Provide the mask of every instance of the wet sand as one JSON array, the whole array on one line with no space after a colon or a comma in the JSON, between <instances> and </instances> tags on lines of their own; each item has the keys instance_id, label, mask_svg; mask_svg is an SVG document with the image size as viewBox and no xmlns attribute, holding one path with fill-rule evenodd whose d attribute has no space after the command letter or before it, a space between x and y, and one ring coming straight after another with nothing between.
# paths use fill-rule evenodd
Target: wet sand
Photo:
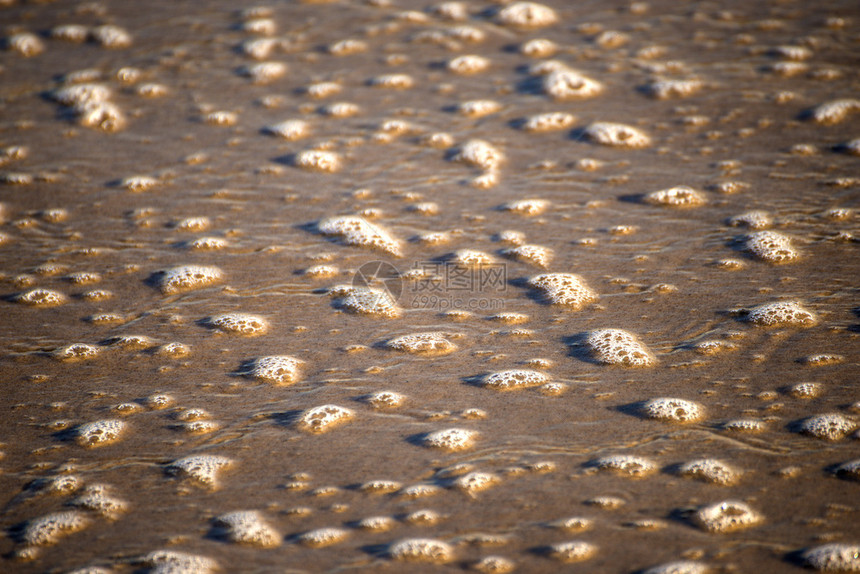
<instances>
[{"instance_id":1,"label":"wet sand","mask_svg":"<svg viewBox=\"0 0 860 574\"><path fill-rule=\"evenodd\" d=\"M506 22L502 4L397 2L290 3L243 11L234 4L11 2L1 8L6 49L0 53L0 368L4 380L0 426L0 571L69 572L91 565L110 572L159 571L149 552L164 550L209 558L178 571L272 572L401 571L634 572L685 559L716 572L800 572L815 564L805 552L829 543L851 545L844 567L858 569L858 489L860 401L857 384L860 108L857 52L860 12L852 2L798 3L548 2L557 20L529 28ZM588 339L601 329L622 329L638 342L648 365L631 367L633 347L618 344L603 354ZM210 483L184 475L175 462L198 454L231 460ZM243 538L223 515L256 510L265 523ZM396 544L405 539L434 539L437 551L409 562ZM667 412L672 421L649 418L645 403L660 397L694 402ZM310 409L335 404L345 419L329 428L303 419ZM427 435L450 428L472 432L451 449L433 447ZM626 125L616 146L599 143L597 122ZM708 507L723 502L734 519L727 527L705 521ZM402 278L374 281L363 265L383 261ZM40 517L70 512L66 528L38 528ZM259 358L284 356L280 372L253 370ZM683 465L705 459L722 473L700 476ZM383 390L402 395L402 404L385 406L372 397ZM308 532L339 528L329 546ZM118 420L93 438L87 423ZM391 340L420 332L435 335L397 345ZM581 530L559 524L572 517L588 519ZM788 314L761 305L794 302ZM558 545L584 541L580 554ZM383 516L376 531L362 520Z\"/></svg>"}]
</instances>

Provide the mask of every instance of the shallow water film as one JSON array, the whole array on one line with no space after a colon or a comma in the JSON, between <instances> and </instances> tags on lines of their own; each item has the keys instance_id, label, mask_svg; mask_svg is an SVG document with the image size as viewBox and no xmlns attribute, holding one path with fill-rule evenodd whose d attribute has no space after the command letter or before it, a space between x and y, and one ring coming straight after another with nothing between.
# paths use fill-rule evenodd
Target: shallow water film
<instances>
[{"instance_id":1,"label":"shallow water film","mask_svg":"<svg viewBox=\"0 0 860 574\"><path fill-rule=\"evenodd\" d=\"M510 572L693 573L860 571L860 282L860 9L855 1L451 1L393 0L245 3L0 0L0 494L0 571L25 573L240 572Z\"/></svg>"}]
</instances>

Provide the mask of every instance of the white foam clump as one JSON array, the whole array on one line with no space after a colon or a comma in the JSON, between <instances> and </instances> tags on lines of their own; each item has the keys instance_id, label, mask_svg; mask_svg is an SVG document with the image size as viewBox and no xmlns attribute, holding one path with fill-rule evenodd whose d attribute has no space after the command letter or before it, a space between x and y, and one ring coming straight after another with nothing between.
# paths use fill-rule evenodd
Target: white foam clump
<instances>
[{"instance_id":1,"label":"white foam clump","mask_svg":"<svg viewBox=\"0 0 860 574\"><path fill-rule=\"evenodd\" d=\"M453 486L461 490L470 495L487 489L495 485L499 482L499 477L492 473L479 471L474 471L459 477L453 482Z\"/></svg>"},{"instance_id":2,"label":"white foam clump","mask_svg":"<svg viewBox=\"0 0 860 574\"><path fill-rule=\"evenodd\" d=\"M620 329L600 329L588 333L585 342L595 359L600 363L618 365L629 367L640 367L653 365L657 360L649 349L632 334Z\"/></svg>"},{"instance_id":3,"label":"white foam clump","mask_svg":"<svg viewBox=\"0 0 860 574\"><path fill-rule=\"evenodd\" d=\"M126 429L126 423L120 420L114 419L107 419L84 424L77 428L76 435L76 440L81 446L94 447L107 445L118 441L120 437Z\"/></svg>"},{"instance_id":4,"label":"white foam clump","mask_svg":"<svg viewBox=\"0 0 860 574\"><path fill-rule=\"evenodd\" d=\"M245 313L224 313L209 318L207 324L211 327L223 333L247 336L256 336L265 334L269 326L266 319L256 315Z\"/></svg>"},{"instance_id":5,"label":"white foam clump","mask_svg":"<svg viewBox=\"0 0 860 574\"><path fill-rule=\"evenodd\" d=\"M134 193L142 192L156 187L159 183L157 179L150 176L140 175L138 176L131 176L124 178L121 182L121 186Z\"/></svg>"},{"instance_id":6,"label":"white foam clump","mask_svg":"<svg viewBox=\"0 0 860 574\"><path fill-rule=\"evenodd\" d=\"M338 285L329 290L329 295L336 298L336 306L353 314L390 318L396 318L400 316L402 311L388 290L372 287L368 287L344 285Z\"/></svg>"},{"instance_id":7,"label":"white foam clump","mask_svg":"<svg viewBox=\"0 0 860 574\"><path fill-rule=\"evenodd\" d=\"M812 117L815 122L823 124L834 124L842 121L852 112L860 111L860 100L854 99L839 99L819 105L812 112Z\"/></svg>"},{"instance_id":8,"label":"white foam clump","mask_svg":"<svg viewBox=\"0 0 860 574\"><path fill-rule=\"evenodd\" d=\"M656 191L646 194L644 198L645 202L654 205L672 207L694 207L702 205L707 202L706 196L700 192L687 186L677 186L670 188Z\"/></svg>"},{"instance_id":9,"label":"white foam clump","mask_svg":"<svg viewBox=\"0 0 860 574\"><path fill-rule=\"evenodd\" d=\"M521 1L509 5L501 9L496 15L497 22L501 24L516 27L533 29L553 25L558 21L558 17L555 11L551 8L545 5L533 2Z\"/></svg>"},{"instance_id":10,"label":"white foam clump","mask_svg":"<svg viewBox=\"0 0 860 574\"><path fill-rule=\"evenodd\" d=\"M298 537L298 541L303 545L315 548L320 548L332 545L341 542L349 535L349 531L344 529L332 527L325 527L307 532Z\"/></svg>"},{"instance_id":11,"label":"white foam clump","mask_svg":"<svg viewBox=\"0 0 860 574\"><path fill-rule=\"evenodd\" d=\"M341 167L342 161L340 155L335 152L324 150L316 150L312 149L299 152L295 156L294 162L296 166L309 170L332 173L338 171Z\"/></svg>"},{"instance_id":12,"label":"white foam clump","mask_svg":"<svg viewBox=\"0 0 860 574\"><path fill-rule=\"evenodd\" d=\"M460 451L468 449L472 447L479 433L467 429L455 428L442 430L433 432L426 435L423 440L423 444L430 447L451 451Z\"/></svg>"},{"instance_id":13,"label":"white foam clump","mask_svg":"<svg viewBox=\"0 0 860 574\"><path fill-rule=\"evenodd\" d=\"M9 49L24 57L31 57L41 54L45 49L45 43L36 35L29 32L21 32L13 35L6 39L6 44Z\"/></svg>"},{"instance_id":14,"label":"white foam clump","mask_svg":"<svg viewBox=\"0 0 860 574\"><path fill-rule=\"evenodd\" d=\"M493 170L499 167L505 159L504 153L484 140L474 139L468 141L462 145L453 157L454 160L461 162L487 170Z\"/></svg>"},{"instance_id":15,"label":"white foam clump","mask_svg":"<svg viewBox=\"0 0 860 574\"><path fill-rule=\"evenodd\" d=\"M597 551L597 547L590 543L582 541L570 541L568 542L557 543L550 546L549 553L550 557L565 563L570 563L583 561L591 558Z\"/></svg>"},{"instance_id":16,"label":"white foam clump","mask_svg":"<svg viewBox=\"0 0 860 574\"><path fill-rule=\"evenodd\" d=\"M800 255L792 246L790 237L781 233L773 231L766 230L756 232L747 236L746 241L746 247L753 255L762 260L772 263L786 263L794 261L798 259Z\"/></svg>"},{"instance_id":17,"label":"white foam clump","mask_svg":"<svg viewBox=\"0 0 860 574\"><path fill-rule=\"evenodd\" d=\"M176 460L167 466L167 471L172 474L191 479L211 488L217 487L218 483L217 479L219 471L233 466L234 462L232 459L218 455L193 455Z\"/></svg>"},{"instance_id":18,"label":"white foam clump","mask_svg":"<svg viewBox=\"0 0 860 574\"><path fill-rule=\"evenodd\" d=\"M835 468L834 473L838 476L856 481L860 481L860 459L856 459L844 463Z\"/></svg>"},{"instance_id":19,"label":"white foam clump","mask_svg":"<svg viewBox=\"0 0 860 574\"><path fill-rule=\"evenodd\" d=\"M404 395L391 391L379 391L370 395L366 398L366 402L376 409L392 408L396 408L402 405L406 401L406 397Z\"/></svg>"},{"instance_id":20,"label":"white foam clump","mask_svg":"<svg viewBox=\"0 0 860 574\"><path fill-rule=\"evenodd\" d=\"M270 125L265 128L265 132L269 134L275 135L289 141L294 141L307 136L310 132L310 125L304 120L293 119L284 121Z\"/></svg>"},{"instance_id":21,"label":"white foam clump","mask_svg":"<svg viewBox=\"0 0 860 574\"><path fill-rule=\"evenodd\" d=\"M641 412L647 418L669 422L684 423L694 422L702 418L704 410L699 404L692 401L682 399L662 397L649 400L642 405Z\"/></svg>"},{"instance_id":22,"label":"white foam clump","mask_svg":"<svg viewBox=\"0 0 860 574\"><path fill-rule=\"evenodd\" d=\"M458 74L465 75L481 72L490 67L490 60L484 57L476 55L463 55L454 58L447 63L448 70Z\"/></svg>"},{"instance_id":23,"label":"white foam clump","mask_svg":"<svg viewBox=\"0 0 860 574\"><path fill-rule=\"evenodd\" d=\"M412 538L401 540L391 545L388 551L389 555L392 559L414 562L436 563L440 564L450 562L454 557L454 550L452 546L444 541L427 538Z\"/></svg>"},{"instance_id":24,"label":"white foam clump","mask_svg":"<svg viewBox=\"0 0 860 574\"><path fill-rule=\"evenodd\" d=\"M93 511L106 518L111 519L115 519L128 509L128 505L125 501L111 495L109 489L106 485L98 484L87 486L81 495L71 501L71 505L88 510Z\"/></svg>"},{"instance_id":25,"label":"white foam clump","mask_svg":"<svg viewBox=\"0 0 860 574\"><path fill-rule=\"evenodd\" d=\"M162 293L166 295L180 293L185 291L203 288L214 284L220 281L223 277L223 272L220 268L213 266L191 265L183 265L163 271L157 281L158 286Z\"/></svg>"},{"instance_id":26,"label":"white foam clump","mask_svg":"<svg viewBox=\"0 0 860 574\"><path fill-rule=\"evenodd\" d=\"M696 79L662 79L651 83L648 87L648 93L653 97L660 100L667 99L674 97L679 97L681 98L690 96L701 90L704 86L703 81Z\"/></svg>"},{"instance_id":27,"label":"white foam clump","mask_svg":"<svg viewBox=\"0 0 860 574\"><path fill-rule=\"evenodd\" d=\"M586 304L594 302L598 299L597 293L591 289L580 275L566 273L547 273L532 277L526 282L529 286L539 291L548 302L555 305L561 305L576 310L583 308Z\"/></svg>"},{"instance_id":28,"label":"white foam clump","mask_svg":"<svg viewBox=\"0 0 860 574\"><path fill-rule=\"evenodd\" d=\"M835 441L843 438L858 426L856 422L850 418L838 413L826 413L828 414L817 415L804 420L799 426L800 431L804 434L821 439Z\"/></svg>"},{"instance_id":29,"label":"white foam clump","mask_svg":"<svg viewBox=\"0 0 860 574\"><path fill-rule=\"evenodd\" d=\"M500 207L505 211L527 216L541 215L550 206L550 202L542 199L523 199L505 203Z\"/></svg>"},{"instance_id":30,"label":"white foam clump","mask_svg":"<svg viewBox=\"0 0 860 574\"><path fill-rule=\"evenodd\" d=\"M712 569L706 564L694 561L683 560L671 562L654 566L646 570L641 574L708 574Z\"/></svg>"},{"instance_id":31,"label":"white foam clump","mask_svg":"<svg viewBox=\"0 0 860 574\"><path fill-rule=\"evenodd\" d=\"M772 223L772 219L767 211L757 210L752 210L733 217L728 220L729 225L736 227L742 226L757 230L768 228Z\"/></svg>"},{"instance_id":32,"label":"white foam clump","mask_svg":"<svg viewBox=\"0 0 860 574\"><path fill-rule=\"evenodd\" d=\"M576 118L571 114L564 112L548 112L531 116L526 119L522 126L525 131L537 133L563 129L572 126Z\"/></svg>"},{"instance_id":33,"label":"white foam clump","mask_svg":"<svg viewBox=\"0 0 860 574\"><path fill-rule=\"evenodd\" d=\"M124 48L130 46L132 42L132 38L128 31L116 25L103 25L95 27L91 31L91 35L94 40L103 47L113 49Z\"/></svg>"},{"instance_id":34,"label":"white foam clump","mask_svg":"<svg viewBox=\"0 0 860 574\"><path fill-rule=\"evenodd\" d=\"M613 147L635 149L647 147L651 144L651 138L644 132L634 127L624 124L612 122L594 122L585 128L584 133L591 141L603 145Z\"/></svg>"},{"instance_id":35,"label":"white foam clump","mask_svg":"<svg viewBox=\"0 0 860 574\"><path fill-rule=\"evenodd\" d=\"M630 455L614 455L599 458L591 464L599 470L603 470L612 471L624 475L637 478L643 477L653 473L656 469L654 462L646 458Z\"/></svg>"},{"instance_id":36,"label":"white foam clump","mask_svg":"<svg viewBox=\"0 0 860 574\"><path fill-rule=\"evenodd\" d=\"M22 537L24 542L31 546L45 546L55 544L63 537L81 530L89 525L90 521L86 514L79 511L73 510L54 513L43 516L28 522L24 529Z\"/></svg>"},{"instance_id":37,"label":"white foam clump","mask_svg":"<svg viewBox=\"0 0 860 574\"><path fill-rule=\"evenodd\" d=\"M317 434L325 432L354 418L354 413L349 409L331 404L311 408L305 411L301 414L296 423L296 427L303 431Z\"/></svg>"},{"instance_id":38,"label":"white foam clump","mask_svg":"<svg viewBox=\"0 0 860 574\"><path fill-rule=\"evenodd\" d=\"M456 107L459 113L468 117L478 118L498 112L502 108L502 104L493 100L472 100L463 102Z\"/></svg>"},{"instance_id":39,"label":"white foam clump","mask_svg":"<svg viewBox=\"0 0 860 574\"><path fill-rule=\"evenodd\" d=\"M543 92L555 100L560 101L591 98L600 94L604 88L601 83L588 77L577 71L562 66L546 74L542 81Z\"/></svg>"},{"instance_id":40,"label":"white foam clump","mask_svg":"<svg viewBox=\"0 0 860 574\"><path fill-rule=\"evenodd\" d=\"M54 290L43 288L34 288L18 295L13 299L17 302L34 307L53 307L68 303L68 297L62 293Z\"/></svg>"},{"instance_id":41,"label":"white foam clump","mask_svg":"<svg viewBox=\"0 0 860 574\"><path fill-rule=\"evenodd\" d=\"M547 383L550 377L538 371L523 369L513 369L511 370L501 371L492 373L484 377L482 381L483 386L496 390L502 391L513 390L537 386Z\"/></svg>"},{"instance_id":42,"label":"white foam clump","mask_svg":"<svg viewBox=\"0 0 860 574\"><path fill-rule=\"evenodd\" d=\"M256 379L279 385L288 385L297 382L300 376L300 369L304 361L290 356L281 355L256 358L252 363L248 371L248 375Z\"/></svg>"},{"instance_id":43,"label":"white foam clump","mask_svg":"<svg viewBox=\"0 0 860 574\"><path fill-rule=\"evenodd\" d=\"M773 326L784 326L807 327L814 325L817 321L817 317L811 312L806 309L797 301L778 301L776 302L760 305L753 308L747 313L746 320L756 325L768 327Z\"/></svg>"},{"instance_id":44,"label":"white foam clump","mask_svg":"<svg viewBox=\"0 0 860 574\"><path fill-rule=\"evenodd\" d=\"M143 557L141 562L150 568L150 574L210 574L219 570L219 565L215 560L205 556L170 550L156 550Z\"/></svg>"},{"instance_id":45,"label":"white foam clump","mask_svg":"<svg viewBox=\"0 0 860 574\"><path fill-rule=\"evenodd\" d=\"M411 353L425 355L443 355L448 354L457 350L457 346L446 338L446 334L439 332L427 332L404 335L390 340L385 343L385 347L391 349Z\"/></svg>"},{"instance_id":46,"label":"white foam clump","mask_svg":"<svg viewBox=\"0 0 860 574\"><path fill-rule=\"evenodd\" d=\"M737 482L740 476L740 472L729 465L717 459L698 459L683 464L678 467L678 473L683 476L701 480L710 483L722 485L731 485Z\"/></svg>"},{"instance_id":47,"label":"white foam clump","mask_svg":"<svg viewBox=\"0 0 860 574\"><path fill-rule=\"evenodd\" d=\"M287 67L283 62L259 62L248 66L242 69L242 74L250 78L254 84L266 84L275 80L285 75L287 71Z\"/></svg>"},{"instance_id":48,"label":"white foam clump","mask_svg":"<svg viewBox=\"0 0 860 574\"><path fill-rule=\"evenodd\" d=\"M265 548L271 548L281 545L281 536L262 516L259 512L251 510L235 511L220 515L214 519L215 525L225 529L225 539L235 543Z\"/></svg>"},{"instance_id":49,"label":"white foam clump","mask_svg":"<svg viewBox=\"0 0 860 574\"><path fill-rule=\"evenodd\" d=\"M401 245L399 240L395 238L385 229L359 216L337 216L324 219L317 223L317 230L324 235L331 235L339 237L343 242L349 245L372 248L397 256L401 256Z\"/></svg>"},{"instance_id":50,"label":"white foam clump","mask_svg":"<svg viewBox=\"0 0 860 574\"><path fill-rule=\"evenodd\" d=\"M701 508L696 512L693 518L697 525L707 531L714 533L727 533L755 526L763 521L763 516L744 503L737 501L724 501Z\"/></svg>"},{"instance_id":51,"label":"white foam clump","mask_svg":"<svg viewBox=\"0 0 860 574\"><path fill-rule=\"evenodd\" d=\"M529 263L541 268L547 268L554 257L554 253L552 249L543 246L530 244L525 244L503 250L502 254L510 258Z\"/></svg>"},{"instance_id":52,"label":"white foam clump","mask_svg":"<svg viewBox=\"0 0 860 574\"><path fill-rule=\"evenodd\" d=\"M801 557L807 566L822 572L860 572L860 544L831 543L812 548L803 552Z\"/></svg>"}]
</instances>

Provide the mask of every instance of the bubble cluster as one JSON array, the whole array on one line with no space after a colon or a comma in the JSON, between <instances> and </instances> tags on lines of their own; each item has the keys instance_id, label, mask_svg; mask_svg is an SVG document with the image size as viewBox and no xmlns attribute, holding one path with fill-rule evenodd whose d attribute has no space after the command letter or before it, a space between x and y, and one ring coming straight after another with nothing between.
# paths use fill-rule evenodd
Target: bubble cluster
<instances>
[{"instance_id":1,"label":"bubble cluster","mask_svg":"<svg viewBox=\"0 0 860 574\"><path fill-rule=\"evenodd\" d=\"M337 286L328 292L335 300L336 306L344 310L354 314L390 318L396 318L400 316L402 311L388 290L372 287Z\"/></svg>"},{"instance_id":2,"label":"bubble cluster","mask_svg":"<svg viewBox=\"0 0 860 574\"><path fill-rule=\"evenodd\" d=\"M599 329L588 333L584 342L595 360L603 364L618 365L629 367L641 367L654 365L656 359L649 349L632 334L620 329Z\"/></svg>"},{"instance_id":3,"label":"bubble cluster","mask_svg":"<svg viewBox=\"0 0 860 574\"><path fill-rule=\"evenodd\" d=\"M433 448L437 448L449 451L459 451L466 450L472 447L477 437L477 432L466 429L453 428L428 433L423 439L423 444Z\"/></svg>"},{"instance_id":4,"label":"bubble cluster","mask_svg":"<svg viewBox=\"0 0 860 574\"><path fill-rule=\"evenodd\" d=\"M790 237L778 232L765 230L763 231L758 231L747 236L746 241L746 248L757 258L770 263L780 264L792 262L798 259L800 256L799 252L792 246Z\"/></svg>"},{"instance_id":5,"label":"bubble cluster","mask_svg":"<svg viewBox=\"0 0 860 574\"><path fill-rule=\"evenodd\" d=\"M683 560L657 565L644 570L642 574L707 574L712 571L710 567L704 563L688 560Z\"/></svg>"},{"instance_id":6,"label":"bubble cluster","mask_svg":"<svg viewBox=\"0 0 860 574\"><path fill-rule=\"evenodd\" d=\"M677 207L694 207L702 205L706 202L706 198L702 193L687 186L679 186L647 193L644 198L647 203L658 206Z\"/></svg>"},{"instance_id":7,"label":"bubble cluster","mask_svg":"<svg viewBox=\"0 0 860 574\"><path fill-rule=\"evenodd\" d=\"M693 518L695 523L701 528L709 532L718 533L726 533L744 529L758 525L764 520L762 516L745 503L737 501L725 501L703 507L694 514Z\"/></svg>"},{"instance_id":8,"label":"bubble cluster","mask_svg":"<svg viewBox=\"0 0 860 574\"><path fill-rule=\"evenodd\" d=\"M584 561L593 557L597 551L597 547L590 543L582 541L570 541L555 544L550 547L549 552L549 556L554 559L566 563L574 563Z\"/></svg>"},{"instance_id":9,"label":"bubble cluster","mask_svg":"<svg viewBox=\"0 0 860 574\"><path fill-rule=\"evenodd\" d=\"M14 301L34 307L53 307L68 303L68 297L62 293L54 290L43 288L35 288L22 293L15 296Z\"/></svg>"},{"instance_id":10,"label":"bubble cluster","mask_svg":"<svg viewBox=\"0 0 860 574\"><path fill-rule=\"evenodd\" d=\"M543 91L554 100L561 101L592 98L600 94L605 89L601 83L588 77L577 71L563 66L544 75L542 83ZM598 123L593 125L586 129L586 135L593 138L618 137L607 135L617 129L611 126L618 126L619 124ZM590 132L593 126L598 126L594 128L600 134L592 136ZM594 139L599 143L605 143L599 139ZM605 144L609 145L619 145L617 144Z\"/></svg>"},{"instance_id":11,"label":"bubble cluster","mask_svg":"<svg viewBox=\"0 0 860 574\"><path fill-rule=\"evenodd\" d=\"M453 160L461 162L487 170L495 170L505 161L505 157L503 153L491 144L483 140L474 139L468 141L459 148L453 156Z\"/></svg>"},{"instance_id":12,"label":"bubble cluster","mask_svg":"<svg viewBox=\"0 0 860 574\"><path fill-rule=\"evenodd\" d=\"M736 483L740 477L740 472L735 469L731 466L717 459L700 459L691 461L681 464L678 468L678 473L683 476L700 480L710 483L722 485L731 485Z\"/></svg>"},{"instance_id":13,"label":"bubble cluster","mask_svg":"<svg viewBox=\"0 0 860 574\"><path fill-rule=\"evenodd\" d=\"M220 282L224 274L220 268L213 266L191 265L182 265L157 273L154 277L156 283L161 292L166 295L181 293L186 291L204 288Z\"/></svg>"},{"instance_id":14,"label":"bubble cluster","mask_svg":"<svg viewBox=\"0 0 860 574\"><path fill-rule=\"evenodd\" d=\"M221 470L230 468L235 464L232 459L218 455L192 455L177 460L169 464L166 468L168 473L193 480L204 486L215 489L218 485L218 475Z\"/></svg>"},{"instance_id":15,"label":"bubble cluster","mask_svg":"<svg viewBox=\"0 0 860 574\"><path fill-rule=\"evenodd\" d=\"M303 412L299 417L296 423L296 428L303 431L316 434L326 432L354 418L354 413L349 409L335 405L328 404L309 409Z\"/></svg>"},{"instance_id":16,"label":"bubble cluster","mask_svg":"<svg viewBox=\"0 0 860 574\"><path fill-rule=\"evenodd\" d=\"M289 385L298 381L300 376L300 369L305 362L290 356L282 355L259 357L251 362L247 370L247 375L255 379L278 385Z\"/></svg>"},{"instance_id":17,"label":"bubble cluster","mask_svg":"<svg viewBox=\"0 0 860 574\"><path fill-rule=\"evenodd\" d=\"M318 231L323 234L336 236L347 245L365 247L379 250L397 256L401 254L400 242L396 239L385 229L358 216L339 216L321 220L317 225Z\"/></svg>"},{"instance_id":18,"label":"bubble cluster","mask_svg":"<svg viewBox=\"0 0 860 574\"><path fill-rule=\"evenodd\" d=\"M485 376L482 380L482 384L487 388L502 391L513 390L543 385L549 381L549 377L541 372L524 369L514 369L503 371L495 372Z\"/></svg>"},{"instance_id":19,"label":"bubble cluster","mask_svg":"<svg viewBox=\"0 0 860 574\"><path fill-rule=\"evenodd\" d=\"M618 474L638 478L644 477L656 471L656 465L650 460L646 458L630 455L613 455L599 458L589 463L590 466L598 470L612 471Z\"/></svg>"},{"instance_id":20,"label":"bubble cluster","mask_svg":"<svg viewBox=\"0 0 860 574\"><path fill-rule=\"evenodd\" d=\"M225 313L210 317L206 322L208 326L221 332L227 334L247 336L250 337L257 336L267 333L269 326L268 322L264 317L246 313Z\"/></svg>"},{"instance_id":21,"label":"bubble cluster","mask_svg":"<svg viewBox=\"0 0 860 574\"><path fill-rule=\"evenodd\" d=\"M597 293L591 289L580 275L565 273L548 273L531 277L527 282L529 286L539 291L544 299L551 304L564 306L574 310L582 309L586 305L599 299Z\"/></svg>"},{"instance_id":22,"label":"bubble cluster","mask_svg":"<svg viewBox=\"0 0 860 574\"><path fill-rule=\"evenodd\" d=\"M56 544L64 537L82 530L88 526L91 522L85 513L74 510L49 514L28 522L24 529L22 538L25 543L31 546L44 546Z\"/></svg>"},{"instance_id":23,"label":"bubble cluster","mask_svg":"<svg viewBox=\"0 0 860 574\"><path fill-rule=\"evenodd\" d=\"M814 326L817 322L817 317L811 312L806 309L797 301L778 301L757 306L749 310L746 319L756 325L766 327L784 326L805 327Z\"/></svg>"},{"instance_id":24,"label":"bubble cluster","mask_svg":"<svg viewBox=\"0 0 860 574\"><path fill-rule=\"evenodd\" d=\"M444 541L427 538L412 538L401 540L391 545L388 552L391 558L404 561L443 564L451 561L454 557L454 551L453 547Z\"/></svg>"},{"instance_id":25,"label":"bubble cluster","mask_svg":"<svg viewBox=\"0 0 860 574\"><path fill-rule=\"evenodd\" d=\"M150 568L150 574L176 574L181 573L212 574L220 570L217 562L209 557L182 552L171 550L156 550L143 557L141 562Z\"/></svg>"},{"instance_id":26,"label":"bubble cluster","mask_svg":"<svg viewBox=\"0 0 860 574\"><path fill-rule=\"evenodd\" d=\"M105 518L110 519L116 519L128 509L128 503L123 500L111 495L109 487L101 484L95 484L85 488L82 494L71 501L71 505L83 509L93 511Z\"/></svg>"},{"instance_id":27,"label":"bubble cluster","mask_svg":"<svg viewBox=\"0 0 860 574\"><path fill-rule=\"evenodd\" d=\"M385 347L391 349L404 352L422 355L444 355L449 354L457 350L457 346L448 339L447 333L437 332L427 332L423 333L416 333L405 335L391 339L385 342Z\"/></svg>"},{"instance_id":28,"label":"bubble cluster","mask_svg":"<svg viewBox=\"0 0 860 574\"><path fill-rule=\"evenodd\" d=\"M857 423L847 416L837 413L828 413L810 417L802 421L799 426L800 432L815 438L832 441L839 440L843 438L858 427Z\"/></svg>"},{"instance_id":29,"label":"bubble cluster","mask_svg":"<svg viewBox=\"0 0 860 574\"><path fill-rule=\"evenodd\" d=\"M651 138L646 134L637 128L624 124L608 122L595 122L585 128L584 133L591 141L603 145L613 147L635 149L647 147L651 144Z\"/></svg>"},{"instance_id":30,"label":"bubble cluster","mask_svg":"<svg viewBox=\"0 0 860 574\"><path fill-rule=\"evenodd\" d=\"M262 516L259 512L251 510L245 511L235 511L220 515L214 519L214 524L224 530L224 537L229 541L240 544L264 548L271 548L281 545L281 536Z\"/></svg>"},{"instance_id":31,"label":"bubble cluster","mask_svg":"<svg viewBox=\"0 0 860 574\"><path fill-rule=\"evenodd\" d=\"M344 529L332 527L324 527L304 533L298 537L298 542L303 545L313 548L320 548L330 546L341 542L347 538L349 531Z\"/></svg>"},{"instance_id":32,"label":"bubble cluster","mask_svg":"<svg viewBox=\"0 0 860 574\"><path fill-rule=\"evenodd\" d=\"M695 422L701 419L704 414L704 410L702 406L695 402L683 399L673 398L656 398L647 401L641 405L640 411L646 418L668 422L683 423Z\"/></svg>"},{"instance_id":33,"label":"bubble cluster","mask_svg":"<svg viewBox=\"0 0 860 574\"><path fill-rule=\"evenodd\" d=\"M552 249L539 245L525 244L503 250L503 254L507 257L532 264L538 267L547 268L554 257L554 253Z\"/></svg>"},{"instance_id":34,"label":"bubble cluster","mask_svg":"<svg viewBox=\"0 0 860 574\"><path fill-rule=\"evenodd\" d=\"M95 447L108 445L117 442L121 437L127 426L125 422L115 419L107 419L84 424L78 427L76 434L76 440L80 445L88 447Z\"/></svg>"},{"instance_id":35,"label":"bubble cluster","mask_svg":"<svg viewBox=\"0 0 860 574\"><path fill-rule=\"evenodd\" d=\"M313 171L333 173L339 171L342 164L342 160L340 155L332 151L311 149L302 151L296 154L294 160L294 164L298 167ZM340 111L333 115L344 115Z\"/></svg>"}]
</instances>

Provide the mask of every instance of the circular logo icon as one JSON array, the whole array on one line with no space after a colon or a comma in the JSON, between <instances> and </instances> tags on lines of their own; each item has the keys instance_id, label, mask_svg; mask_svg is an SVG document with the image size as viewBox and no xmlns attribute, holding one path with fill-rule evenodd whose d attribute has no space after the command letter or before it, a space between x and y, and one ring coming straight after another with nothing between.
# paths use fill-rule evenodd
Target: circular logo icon
<instances>
[{"instance_id":1,"label":"circular logo icon","mask_svg":"<svg viewBox=\"0 0 860 574\"><path fill-rule=\"evenodd\" d=\"M353 277L352 284L353 287L367 288L373 288L385 291L395 302L400 297L403 287L402 277L395 266L385 261L373 261L364 264L358 269Z\"/></svg>"}]
</instances>

